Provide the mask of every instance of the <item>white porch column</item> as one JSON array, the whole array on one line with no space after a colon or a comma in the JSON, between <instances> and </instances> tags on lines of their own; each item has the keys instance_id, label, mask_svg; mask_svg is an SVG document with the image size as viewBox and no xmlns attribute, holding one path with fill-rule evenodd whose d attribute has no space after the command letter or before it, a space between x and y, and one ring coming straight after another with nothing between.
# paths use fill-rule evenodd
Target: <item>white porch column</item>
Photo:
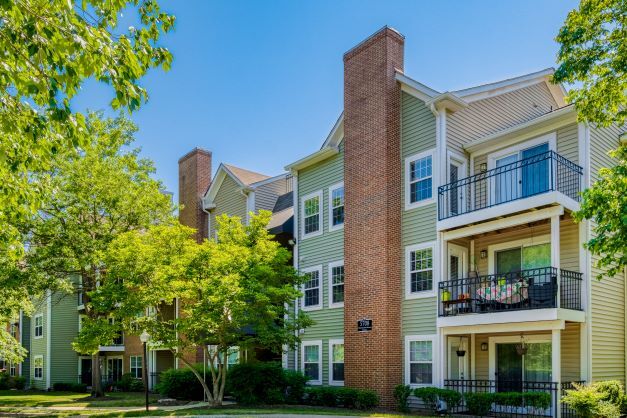
<instances>
[{"instance_id":1,"label":"white porch column","mask_svg":"<svg viewBox=\"0 0 627 418\"><path fill-rule=\"evenodd\" d=\"M557 398L553 405L556 405L556 409L554 415L557 418L559 418L561 410L560 406L559 401L561 394L561 329L552 329L552 345L551 349L552 355L552 380L557 383L557 390L555 394Z\"/></svg>"},{"instance_id":2,"label":"white porch column","mask_svg":"<svg viewBox=\"0 0 627 418\"><path fill-rule=\"evenodd\" d=\"M560 275L560 268L561 264L560 259L560 216L556 215L551 217L550 221L551 237L551 265L557 269L557 308L560 308L561 304L561 297L560 284L561 280Z\"/></svg>"},{"instance_id":3,"label":"white porch column","mask_svg":"<svg viewBox=\"0 0 627 418\"><path fill-rule=\"evenodd\" d=\"M472 332L470 339L470 347L471 345L470 354L471 355L470 362L470 378L471 380L475 380L475 376L476 374L475 370L476 360L476 334Z\"/></svg>"}]
</instances>

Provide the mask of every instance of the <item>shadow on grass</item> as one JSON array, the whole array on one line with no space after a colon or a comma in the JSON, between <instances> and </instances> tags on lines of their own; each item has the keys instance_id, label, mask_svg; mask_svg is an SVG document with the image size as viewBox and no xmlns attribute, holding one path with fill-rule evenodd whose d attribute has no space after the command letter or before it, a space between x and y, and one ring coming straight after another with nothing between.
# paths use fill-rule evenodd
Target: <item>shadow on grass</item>
<instances>
[{"instance_id":1,"label":"shadow on grass","mask_svg":"<svg viewBox=\"0 0 627 418\"><path fill-rule=\"evenodd\" d=\"M145 404L144 393L127 393L117 392L107 393L104 398L92 398L90 394L82 393L60 392L26 391L21 391L10 390L6 391L0 391L0 406L11 407L22 407L83 406L92 408L109 407L139 407ZM159 399L159 395L154 395L150 394L150 403L153 404Z\"/></svg>"}]
</instances>

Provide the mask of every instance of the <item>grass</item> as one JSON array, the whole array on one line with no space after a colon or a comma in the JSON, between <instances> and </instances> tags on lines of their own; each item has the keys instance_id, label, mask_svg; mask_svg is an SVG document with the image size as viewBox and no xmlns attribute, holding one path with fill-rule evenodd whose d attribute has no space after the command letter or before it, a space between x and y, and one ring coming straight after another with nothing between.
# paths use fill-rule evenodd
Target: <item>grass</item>
<instances>
[{"instance_id":1,"label":"grass","mask_svg":"<svg viewBox=\"0 0 627 418\"><path fill-rule=\"evenodd\" d=\"M57 392L27 391L17 391L5 390L0 392L0 406L39 407L54 406L61 407L66 406L100 408L101 407L124 407L143 406L145 403L144 393L128 393L118 392L108 393L104 399L91 399L89 394L85 393ZM150 395L150 403L155 403L159 396L157 395Z\"/></svg>"}]
</instances>

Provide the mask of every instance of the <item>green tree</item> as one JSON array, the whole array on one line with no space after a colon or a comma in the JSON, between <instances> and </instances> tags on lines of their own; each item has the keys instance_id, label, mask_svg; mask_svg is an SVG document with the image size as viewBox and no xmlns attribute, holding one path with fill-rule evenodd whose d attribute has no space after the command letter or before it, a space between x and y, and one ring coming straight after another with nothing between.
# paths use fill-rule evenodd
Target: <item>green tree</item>
<instances>
[{"instance_id":1,"label":"green tree","mask_svg":"<svg viewBox=\"0 0 627 418\"><path fill-rule=\"evenodd\" d=\"M280 353L284 344L293 347L299 340L297 330L310 326L311 320L303 313L288 321L284 320L293 309L295 300L301 295L298 289L303 280L289 263L291 254L271 237L266 228L271 216L270 212L262 211L257 215L251 214L249 225L243 225L239 218L223 215L217 219L218 238L196 245L191 236L191 230L176 226L156 226L144 231L134 231L120 236L111 248L110 273L122 278L127 291L118 293L122 296L115 302L120 309L132 311L143 304L152 304L154 314L138 320L139 327L148 331L154 345L170 349L175 356L189 366L201 383L210 402L214 405L221 405L224 394L228 357L233 347L245 348L264 347ZM208 361L211 385L207 384L184 354L201 348ZM171 301L178 297L180 313L178 318L166 319L159 315L164 301Z\"/></svg>"},{"instance_id":2,"label":"green tree","mask_svg":"<svg viewBox=\"0 0 627 418\"><path fill-rule=\"evenodd\" d=\"M627 3L623 0L581 0L579 8L570 12L556 39L560 46L558 54L558 67L554 75L554 81L562 83L578 83L570 91L566 99L576 106L580 116L584 121L603 126L614 124L621 126L626 122L627 114Z\"/></svg>"},{"instance_id":3,"label":"green tree","mask_svg":"<svg viewBox=\"0 0 627 418\"><path fill-rule=\"evenodd\" d=\"M113 304L103 302L103 296L122 285L107 273L106 255L111 242L120 234L134 230L143 230L154 224L173 222L173 206L170 197L162 192L162 184L151 178L154 168L150 161L138 157L138 150L129 150L136 128L128 119L121 117L114 119L102 119L99 114L90 114L85 125L91 142L84 144L80 153L61 162L50 174L51 192L44 205L26 228L29 235L29 244L26 256L26 273L34 277L44 277L49 282L75 286L87 296L81 330L74 344L75 351L92 355L93 388L96 395L101 395L98 346L110 345L123 329L124 319Z\"/></svg>"},{"instance_id":4,"label":"green tree","mask_svg":"<svg viewBox=\"0 0 627 418\"><path fill-rule=\"evenodd\" d=\"M554 75L554 81L574 84L567 97L568 101L576 106L580 120L596 128L613 126L625 127L627 111L627 3L623 0L581 0L579 8L570 12L556 39L561 44L558 56L559 66ZM574 216L579 221L594 220L594 237L585 244L592 254L600 256L598 267L606 269L606 274L613 276L627 267L627 199L627 145L623 144L610 153L616 162L615 166L600 170L598 180L583 195L581 210Z\"/></svg>"},{"instance_id":5,"label":"green tree","mask_svg":"<svg viewBox=\"0 0 627 418\"><path fill-rule=\"evenodd\" d=\"M116 1L82 0L0 0L0 271L9 270L12 274L0 274L0 298L3 302L0 312L0 323L5 323L20 311L32 309L29 299L49 286L44 277L23 276L18 293L14 290L27 238L19 228L42 208L52 189L51 176L59 162L76 154L90 140L85 115L71 110L70 101L88 78L110 85L115 95L110 105L115 109L134 111L148 98L139 82L150 68L169 68L172 57L167 49L159 45L160 36L173 28L174 17L162 12L156 0L120 0ZM22 353L0 326L0 357L8 358ZM122 11L128 15L138 14L136 27L123 28L117 23Z\"/></svg>"}]
</instances>

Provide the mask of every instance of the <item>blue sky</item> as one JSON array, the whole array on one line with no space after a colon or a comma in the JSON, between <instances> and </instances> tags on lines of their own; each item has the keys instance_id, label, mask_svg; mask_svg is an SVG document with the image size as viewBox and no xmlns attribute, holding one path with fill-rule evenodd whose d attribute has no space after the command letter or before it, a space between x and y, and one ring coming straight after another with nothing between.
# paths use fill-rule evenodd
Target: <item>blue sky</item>
<instances>
[{"instance_id":1,"label":"blue sky","mask_svg":"<svg viewBox=\"0 0 627 418\"><path fill-rule=\"evenodd\" d=\"M142 155L155 161L158 176L175 195L178 187L177 159L196 146L213 151L214 172L220 161L272 175L279 174L284 166L318 149L342 110L343 94L342 54L385 24L405 34L405 73L436 90L447 91L499 80L553 66L558 48L554 38L568 11L578 6L575 0L477 1L417 1L326 0L322 1L161 0L162 8L177 16L176 29L162 40L175 56L170 72L152 71L142 82L149 92L149 102L131 116L139 127L136 144L142 148ZM112 96L110 90L88 82L73 104L78 109L106 109Z\"/></svg>"}]
</instances>

